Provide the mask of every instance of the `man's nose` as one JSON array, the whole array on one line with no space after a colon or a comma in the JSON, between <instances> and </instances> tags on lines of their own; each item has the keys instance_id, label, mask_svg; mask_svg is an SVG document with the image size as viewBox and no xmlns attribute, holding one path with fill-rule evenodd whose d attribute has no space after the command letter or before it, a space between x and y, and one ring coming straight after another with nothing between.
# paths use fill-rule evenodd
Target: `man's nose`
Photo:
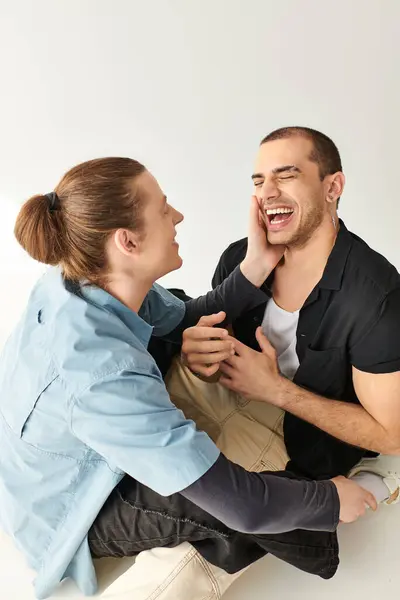
<instances>
[{"instance_id":1,"label":"man's nose","mask_svg":"<svg viewBox=\"0 0 400 600\"><path fill-rule=\"evenodd\" d=\"M174 211L174 215L173 220L175 225L181 223L184 219L184 215L175 209L173 209Z\"/></svg>"},{"instance_id":2,"label":"man's nose","mask_svg":"<svg viewBox=\"0 0 400 600\"><path fill-rule=\"evenodd\" d=\"M260 201L265 202L272 201L280 197L280 191L275 181L265 181L262 186L260 193Z\"/></svg>"}]
</instances>

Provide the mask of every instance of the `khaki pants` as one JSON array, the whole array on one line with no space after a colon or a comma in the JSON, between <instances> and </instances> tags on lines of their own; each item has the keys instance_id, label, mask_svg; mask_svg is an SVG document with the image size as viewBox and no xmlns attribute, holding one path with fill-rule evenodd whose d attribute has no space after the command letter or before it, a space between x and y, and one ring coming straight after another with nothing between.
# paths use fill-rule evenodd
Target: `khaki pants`
<instances>
[{"instance_id":1,"label":"khaki pants","mask_svg":"<svg viewBox=\"0 0 400 600\"><path fill-rule=\"evenodd\" d=\"M271 405L245 400L237 394L225 389L217 383L206 383L195 376L176 359L166 379L166 384L173 403L184 412L185 416L196 422L198 428L206 431L223 453L232 461L251 471L280 470L285 468L288 458L283 438L283 411ZM230 575L220 568L210 564L187 542L175 548L158 548L142 552L138 556L133 566L111 585L103 595L125 600L219 600L230 585L239 577L242 572Z\"/></svg>"}]
</instances>

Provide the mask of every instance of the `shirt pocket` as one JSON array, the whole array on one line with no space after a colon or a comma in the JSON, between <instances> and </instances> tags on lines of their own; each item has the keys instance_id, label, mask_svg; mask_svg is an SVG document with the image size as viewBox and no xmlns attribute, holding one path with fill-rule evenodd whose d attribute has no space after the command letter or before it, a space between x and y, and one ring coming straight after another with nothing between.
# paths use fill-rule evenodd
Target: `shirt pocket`
<instances>
[{"instance_id":1,"label":"shirt pocket","mask_svg":"<svg viewBox=\"0 0 400 600\"><path fill-rule=\"evenodd\" d=\"M339 399L344 392L346 381L346 351L344 347L333 348L322 350L316 350L309 346L306 351L298 370L294 378L295 383L306 388L311 391L318 394L335 399Z\"/></svg>"},{"instance_id":2,"label":"shirt pocket","mask_svg":"<svg viewBox=\"0 0 400 600\"><path fill-rule=\"evenodd\" d=\"M46 369L34 371L34 369L30 370L28 374L16 373L10 376L8 389L9 393L7 400L2 404L2 410L3 416L8 425L17 436L23 438L24 429L35 408L36 405L41 396L46 390L58 377L58 373L53 364Z\"/></svg>"}]
</instances>

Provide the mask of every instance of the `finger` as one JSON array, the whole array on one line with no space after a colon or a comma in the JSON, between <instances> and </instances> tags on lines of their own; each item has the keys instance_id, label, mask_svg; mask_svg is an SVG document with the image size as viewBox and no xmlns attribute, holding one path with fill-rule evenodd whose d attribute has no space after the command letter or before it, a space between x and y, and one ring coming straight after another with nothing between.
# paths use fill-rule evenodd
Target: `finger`
<instances>
[{"instance_id":1,"label":"finger","mask_svg":"<svg viewBox=\"0 0 400 600\"><path fill-rule=\"evenodd\" d=\"M265 335L262 329L262 327L258 327L256 331L256 338L259 345L263 353L268 355L271 356L275 355L275 351L274 349Z\"/></svg>"},{"instance_id":2,"label":"finger","mask_svg":"<svg viewBox=\"0 0 400 600\"><path fill-rule=\"evenodd\" d=\"M374 495L371 493L367 491L366 491L364 500L366 505L370 507L373 511L376 511L378 507L378 504L376 499Z\"/></svg>"},{"instance_id":3,"label":"finger","mask_svg":"<svg viewBox=\"0 0 400 600\"><path fill-rule=\"evenodd\" d=\"M224 363L237 370L239 366L240 362L240 357L235 355L232 355L230 356L224 360Z\"/></svg>"},{"instance_id":4,"label":"finger","mask_svg":"<svg viewBox=\"0 0 400 600\"><path fill-rule=\"evenodd\" d=\"M236 354L240 355L241 356L246 353L249 349L247 346L235 338L231 336L228 336L227 339L229 341L233 344Z\"/></svg>"},{"instance_id":5,"label":"finger","mask_svg":"<svg viewBox=\"0 0 400 600\"><path fill-rule=\"evenodd\" d=\"M232 378L233 374L235 373L235 369L225 361L223 362L221 362L219 367L222 373L223 373L230 378Z\"/></svg>"},{"instance_id":6,"label":"finger","mask_svg":"<svg viewBox=\"0 0 400 600\"><path fill-rule=\"evenodd\" d=\"M233 390L235 389L235 387L232 380L228 377L224 375L222 375L219 380L219 383L224 387L228 389Z\"/></svg>"},{"instance_id":7,"label":"finger","mask_svg":"<svg viewBox=\"0 0 400 600\"><path fill-rule=\"evenodd\" d=\"M225 352L229 355L234 352L234 347L232 342L228 341L216 340L210 341L209 339L205 340L199 340L187 339L182 343L182 348L183 352L187 354L192 353L204 353L221 352Z\"/></svg>"},{"instance_id":8,"label":"finger","mask_svg":"<svg viewBox=\"0 0 400 600\"><path fill-rule=\"evenodd\" d=\"M259 232L261 227L260 222L260 206L257 197L253 195L250 202L249 221L249 235L253 232Z\"/></svg>"},{"instance_id":9,"label":"finger","mask_svg":"<svg viewBox=\"0 0 400 600\"><path fill-rule=\"evenodd\" d=\"M210 377L216 373L219 369L219 365L218 364L210 366L206 366L202 364L192 364L191 366L190 364L190 369L195 375L199 374L205 377Z\"/></svg>"},{"instance_id":10,"label":"finger","mask_svg":"<svg viewBox=\"0 0 400 600\"><path fill-rule=\"evenodd\" d=\"M221 328L217 328L202 326L196 326L185 330L183 336L186 340L187 338L194 339L226 339L228 336L228 330Z\"/></svg>"},{"instance_id":11,"label":"finger","mask_svg":"<svg viewBox=\"0 0 400 600\"><path fill-rule=\"evenodd\" d=\"M226 312L220 311L221 312L209 315L205 315L201 317L197 324L197 326L202 326L211 327L216 324L220 323L225 320L226 316Z\"/></svg>"},{"instance_id":12,"label":"finger","mask_svg":"<svg viewBox=\"0 0 400 600\"><path fill-rule=\"evenodd\" d=\"M186 358L189 365L195 364L212 365L219 363L225 360L231 356L231 351L227 352L199 353L186 354Z\"/></svg>"},{"instance_id":13,"label":"finger","mask_svg":"<svg viewBox=\"0 0 400 600\"><path fill-rule=\"evenodd\" d=\"M261 207L259 205L258 218L258 222L260 227L262 226L263 222L263 216L261 211Z\"/></svg>"},{"instance_id":14,"label":"finger","mask_svg":"<svg viewBox=\"0 0 400 600\"><path fill-rule=\"evenodd\" d=\"M268 234L267 228L265 222L265 214L260 205L259 214L259 228L264 234Z\"/></svg>"}]
</instances>

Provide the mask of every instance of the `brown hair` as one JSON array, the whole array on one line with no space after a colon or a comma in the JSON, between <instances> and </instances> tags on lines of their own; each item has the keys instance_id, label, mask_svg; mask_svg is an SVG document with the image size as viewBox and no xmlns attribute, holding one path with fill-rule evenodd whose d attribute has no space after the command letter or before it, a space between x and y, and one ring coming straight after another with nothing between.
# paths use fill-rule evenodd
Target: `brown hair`
<instances>
[{"instance_id":1,"label":"brown hair","mask_svg":"<svg viewBox=\"0 0 400 600\"><path fill-rule=\"evenodd\" d=\"M310 156L310 160L317 163L319 167L319 173L322 181L328 175L343 171L339 152L333 141L326 135L316 130L310 128L299 126L280 128L274 131L269 134L262 140L261 145L271 141L299 136L309 139L313 145L313 149Z\"/></svg>"},{"instance_id":2,"label":"brown hair","mask_svg":"<svg viewBox=\"0 0 400 600\"><path fill-rule=\"evenodd\" d=\"M89 161L78 165L67 172L56 187L52 202L47 195L35 195L22 206L16 221L14 233L21 246L37 261L51 265L60 265L66 278L77 281L84 279L99 283L104 277L107 267L105 247L107 240L111 233L119 228L125 228L138 231L142 228L141 209L141 201L134 181L146 168L137 161L127 158L103 158Z\"/></svg>"}]
</instances>

